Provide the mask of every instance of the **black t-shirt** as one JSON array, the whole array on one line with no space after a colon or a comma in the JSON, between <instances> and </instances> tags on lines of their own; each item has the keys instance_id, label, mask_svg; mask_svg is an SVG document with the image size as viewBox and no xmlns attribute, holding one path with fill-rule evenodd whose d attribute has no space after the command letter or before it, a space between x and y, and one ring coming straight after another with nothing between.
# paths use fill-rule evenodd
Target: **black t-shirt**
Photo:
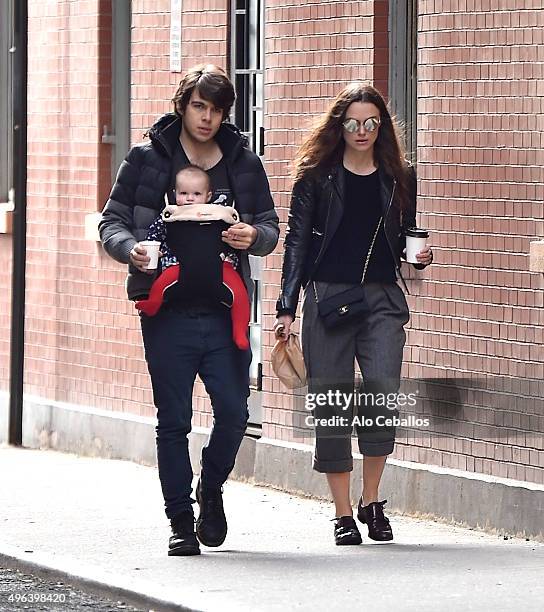
<instances>
[{"instance_id":1,"label":"black t-shirt","mask_svg":"<svg viewBox=\"0 0 544 612\"><path fill-rule=\"evenodd\" d=\"M357 175L345 169L345 199L342 219L313 277L316 280L340 283L361 283L366 258L379 220L383 213L380 196L380 186L377 170L369 175ZM371 255L364 282L396 283L396 277L394 260L387 241L382 221Z\"/></svg>"}]
</instances>

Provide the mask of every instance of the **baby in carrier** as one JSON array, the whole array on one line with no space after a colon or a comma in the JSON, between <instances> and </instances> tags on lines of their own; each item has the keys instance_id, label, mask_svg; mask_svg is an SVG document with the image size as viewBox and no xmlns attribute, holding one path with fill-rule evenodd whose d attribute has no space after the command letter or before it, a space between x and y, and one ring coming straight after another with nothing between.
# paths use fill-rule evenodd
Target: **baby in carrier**
<instances>
[{"instance_id":1,"label":"baby in carrier","mask_svg":"<svg viewBox=\"0 0 544 612\"><path fill-rule=\"evenodd\" d=\"M207 203L211 199L210 180L208 174L198 166L188 165L177 173L175 183L176 205L166 205L160 216L150 226L146 239L159 241L161 253L159 275L152 285L148 298L136 302L135 307L148 316L155 316L165 300L172 302L192 300L201 298L218 302L230 308L234 341L238 348L245 350L249 347L247 332L250 312L249 299L244 283L234 267L232 258L224 252L226 247L222 239L222 232L240 220L235 208L215 203Z\"/></svg>"}]
</instances>

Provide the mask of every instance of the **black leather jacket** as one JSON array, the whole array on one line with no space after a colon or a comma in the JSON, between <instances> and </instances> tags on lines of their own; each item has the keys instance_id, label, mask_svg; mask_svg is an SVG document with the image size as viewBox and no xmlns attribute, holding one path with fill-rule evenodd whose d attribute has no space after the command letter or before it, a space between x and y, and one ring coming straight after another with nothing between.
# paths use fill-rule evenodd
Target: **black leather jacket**
<instances>
[{"instance_id":1,"label":"black leather jacket","mask_svg":"<svg viewBox=\"0 0 544 612\"><path fill-rule=\"evenodd\" d=\"M288 228L284 244L284 256L282 272L281 291L276 307L279 314L289 313L295 316L300 290L312 277L342 219L345 188L345 173L341 163L332 168L328 174L308 176L296 182L293 189L288 220ZM416 201L417 185L415 170L411 166L407 167L409 191L408 205L401 212L395 200L396 180L378 169L386 238L393 255L397 272L406 287L400 271L401 261L401 254L405 246L404 229L416 226ZM413 264L416 268L421 269L426 266L420 264Z\"/></svg>"}]
</instances>

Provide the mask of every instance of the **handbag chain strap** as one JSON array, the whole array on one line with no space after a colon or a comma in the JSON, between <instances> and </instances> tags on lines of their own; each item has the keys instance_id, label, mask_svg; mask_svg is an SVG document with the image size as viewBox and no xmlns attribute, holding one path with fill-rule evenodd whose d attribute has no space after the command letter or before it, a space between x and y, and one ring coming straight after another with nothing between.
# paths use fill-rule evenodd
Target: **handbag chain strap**
<instances>
[{"instance_id":1,"label":"handbag chain strap","mask_svg":"<svg viewBox=\"0 0 544 612\"><path fill-rule=\"evenodd\" d=\"M366 274L372 252L381 224L383 220L383 216L380 218L373 237L366 259L361 280L361 284L363 285ZM317 290L315 281L312 281L316 303L319 303Z\"/></svg>"}]
</instances>

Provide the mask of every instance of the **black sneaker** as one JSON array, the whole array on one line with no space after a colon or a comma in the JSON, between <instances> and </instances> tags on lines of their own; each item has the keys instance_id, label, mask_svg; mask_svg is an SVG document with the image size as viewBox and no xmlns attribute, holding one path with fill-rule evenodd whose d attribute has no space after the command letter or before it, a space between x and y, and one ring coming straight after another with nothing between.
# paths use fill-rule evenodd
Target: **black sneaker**
<instances>
[{"instance_id":1,"label":"black sneaker","mask_svg":"<svg viewBox=\"0 0 544 612\"><path fill-rule=\"evenodd\" d=\"M198 541L195 534L194 517L192 510L188 510L181 513L172 518L170 522L171 523L172 535L169 539L169 543L168 556L187 556L200 554L200 549Z\"/></svg>"},{"instance_id":2,"label":"black sneaker","mask_svg":"<svg viewBox=\"0 0 544 612\"><path fill-rule=\"evenodd\" d=\"M336 545L358 545L362 543L361 535L352 516L343 516L333 519L335 523L334 530L334 536Z\"/></svg>"},{"instance_id":3,"label":"black sneaker","mask_svg":"<svg viewBox=\"0 0 544 612\"><path fill-rule=\"evenodd\" d=\"M215 547L219 546L224 542L227 532L227 522L223 507L222 492L222 487L212 489L202 488L200 479L197 484L196 495L196 499L200 506L200 513L196 523L196 534L201 543L209 547Z\"/></svg>"},{"instance_id":4,"label":"black sneaker","mask_svg":"<svg viewBox=\"0 0 544 612\"><path fill-rule=\"evenodd\" d=\"M376 541L389 541L393 540L393 535L391 526L389 520L383 513L383 507L387 502L387 500L379 502L373 502L363 507L363 502L361 497L358 506L358 511L357 516L360 522L367 525L368 529L368 537Z\"/></svg>"}]
</instances>

